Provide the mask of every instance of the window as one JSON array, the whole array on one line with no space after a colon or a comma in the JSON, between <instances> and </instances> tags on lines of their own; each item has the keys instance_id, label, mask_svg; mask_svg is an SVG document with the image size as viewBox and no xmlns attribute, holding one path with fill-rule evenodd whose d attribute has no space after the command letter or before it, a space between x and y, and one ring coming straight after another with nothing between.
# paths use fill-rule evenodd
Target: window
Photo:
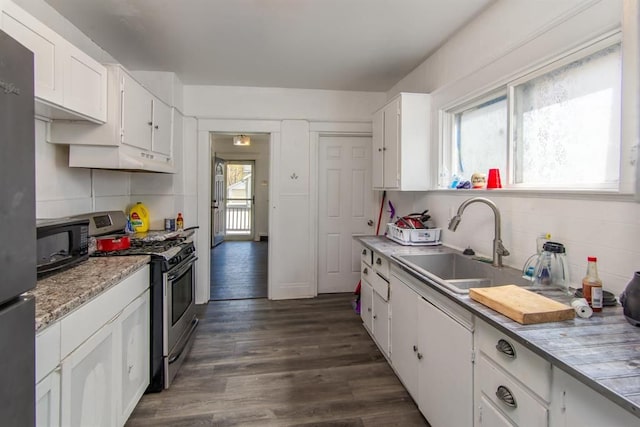
<instances>
[{"instance_id":1,"label":"window","mask_svg":"<svg viewBox=\"0 0 640 427\"><path fill-rule=\"evenodd\" d=\"M486 173L491 168L499 168L503 176L502 181L512 187L547 188L618 189L620 172L621 125L621 47L618 36L614 41L611 37L507 84L488 94L447 111L450 140L445 154L452 174L469 179L474 172Z\"/></svg>"},{"instance_id":2,"label":"window","mask_svg":"<svg viewBox=\"0 0 640 427\"><path fill-rule=\"evenodd\" d=\"M452 153L455 163L453 170L455 175L469 179L474 172L485 173L492 168L498 168L506 171L507 161L507 95L497 95L454 114L454 120L453 139L455 143L452 149Z\"/></svg>"}]
</instances>

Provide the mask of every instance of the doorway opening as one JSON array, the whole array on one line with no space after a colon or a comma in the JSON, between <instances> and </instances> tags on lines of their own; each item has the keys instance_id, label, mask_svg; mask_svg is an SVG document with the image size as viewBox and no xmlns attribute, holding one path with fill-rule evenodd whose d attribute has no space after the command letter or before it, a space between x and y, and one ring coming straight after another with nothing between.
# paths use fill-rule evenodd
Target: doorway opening
<instances>
[{"instance_id":1,"label":"doorway opening","mask_svg":"<svg viewBox=\"0 0 640 427\"><path fill-rule=\"evenodd\" d=\"M225 199L225 225L224 230L226 240L253 240L254 230L254 208L255 204L254 187L254 161L230 161L226 162L225 185L226 198Z\"/></svg>"},{"instance_id":2,"label":"doorway opening","mask_svg":"<svg viewBox=\"0 0 640 427\"><path fill-rule=\"evenodd\" d=\"M268 297L268 184L270 169L270 134L242 134L250 138L250 145L234 146L235 133L211 133L211 221L210 300L222 300L260 298Z\"/></svg>"}]
</instances>

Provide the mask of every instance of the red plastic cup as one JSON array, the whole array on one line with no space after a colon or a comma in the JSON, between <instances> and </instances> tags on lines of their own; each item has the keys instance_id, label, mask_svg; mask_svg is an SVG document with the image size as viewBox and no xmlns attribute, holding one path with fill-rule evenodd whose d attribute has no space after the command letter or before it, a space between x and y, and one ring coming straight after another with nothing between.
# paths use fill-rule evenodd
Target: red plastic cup
<instances>
[{"instance_id":1,"label":"red plastic cup","mask_svg":"<svg viewBox=\"0 0 640 427\"><path fill-rule=\"evenodd\" d=\"M495 168L497 169L489 169L486 188L489 189L495 189L502 188L501 182L500 173L499 169Z\"/></svg>"}]
</instances>

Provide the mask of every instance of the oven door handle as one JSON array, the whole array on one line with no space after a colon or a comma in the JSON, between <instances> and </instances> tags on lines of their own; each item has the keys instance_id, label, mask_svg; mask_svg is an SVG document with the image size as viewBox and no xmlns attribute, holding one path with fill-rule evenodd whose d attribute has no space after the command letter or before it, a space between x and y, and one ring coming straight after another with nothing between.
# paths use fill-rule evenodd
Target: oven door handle
<instances>
[{"instance_id":1,"label":"oven door handle","mask_svg":"<svg viewBox=\"0 0 640 427\"><path fill-rule=\"evenodd\" d=\"M184 260L183 263L178 266L174 267L177 271L169 273L167 276L167 280L171 281L182 275L183 273L187 271L198 258L199 257L195 256Z\"/></svg>"}]
</instances>

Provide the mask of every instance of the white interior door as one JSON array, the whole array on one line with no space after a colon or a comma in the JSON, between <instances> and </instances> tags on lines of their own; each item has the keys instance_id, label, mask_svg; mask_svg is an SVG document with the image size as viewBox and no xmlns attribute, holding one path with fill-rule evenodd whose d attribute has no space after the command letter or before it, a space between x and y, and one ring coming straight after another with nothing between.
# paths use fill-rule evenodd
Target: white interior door
<instances>
[{"instance_id":1,"label":"white interior door","mask_svg":"<svg viewBox=\"0 0 640 427\"><path fill-rule=\"evenodd\" d=\"M371 180L371 137L345 136L321 136L319 140L318 185L319 236L318 243L318 293L349 292L353 291L360 277L360 245L352 239L354 235L373 234L372 202L373 196Z\"/></svg>"}]
</instances>

